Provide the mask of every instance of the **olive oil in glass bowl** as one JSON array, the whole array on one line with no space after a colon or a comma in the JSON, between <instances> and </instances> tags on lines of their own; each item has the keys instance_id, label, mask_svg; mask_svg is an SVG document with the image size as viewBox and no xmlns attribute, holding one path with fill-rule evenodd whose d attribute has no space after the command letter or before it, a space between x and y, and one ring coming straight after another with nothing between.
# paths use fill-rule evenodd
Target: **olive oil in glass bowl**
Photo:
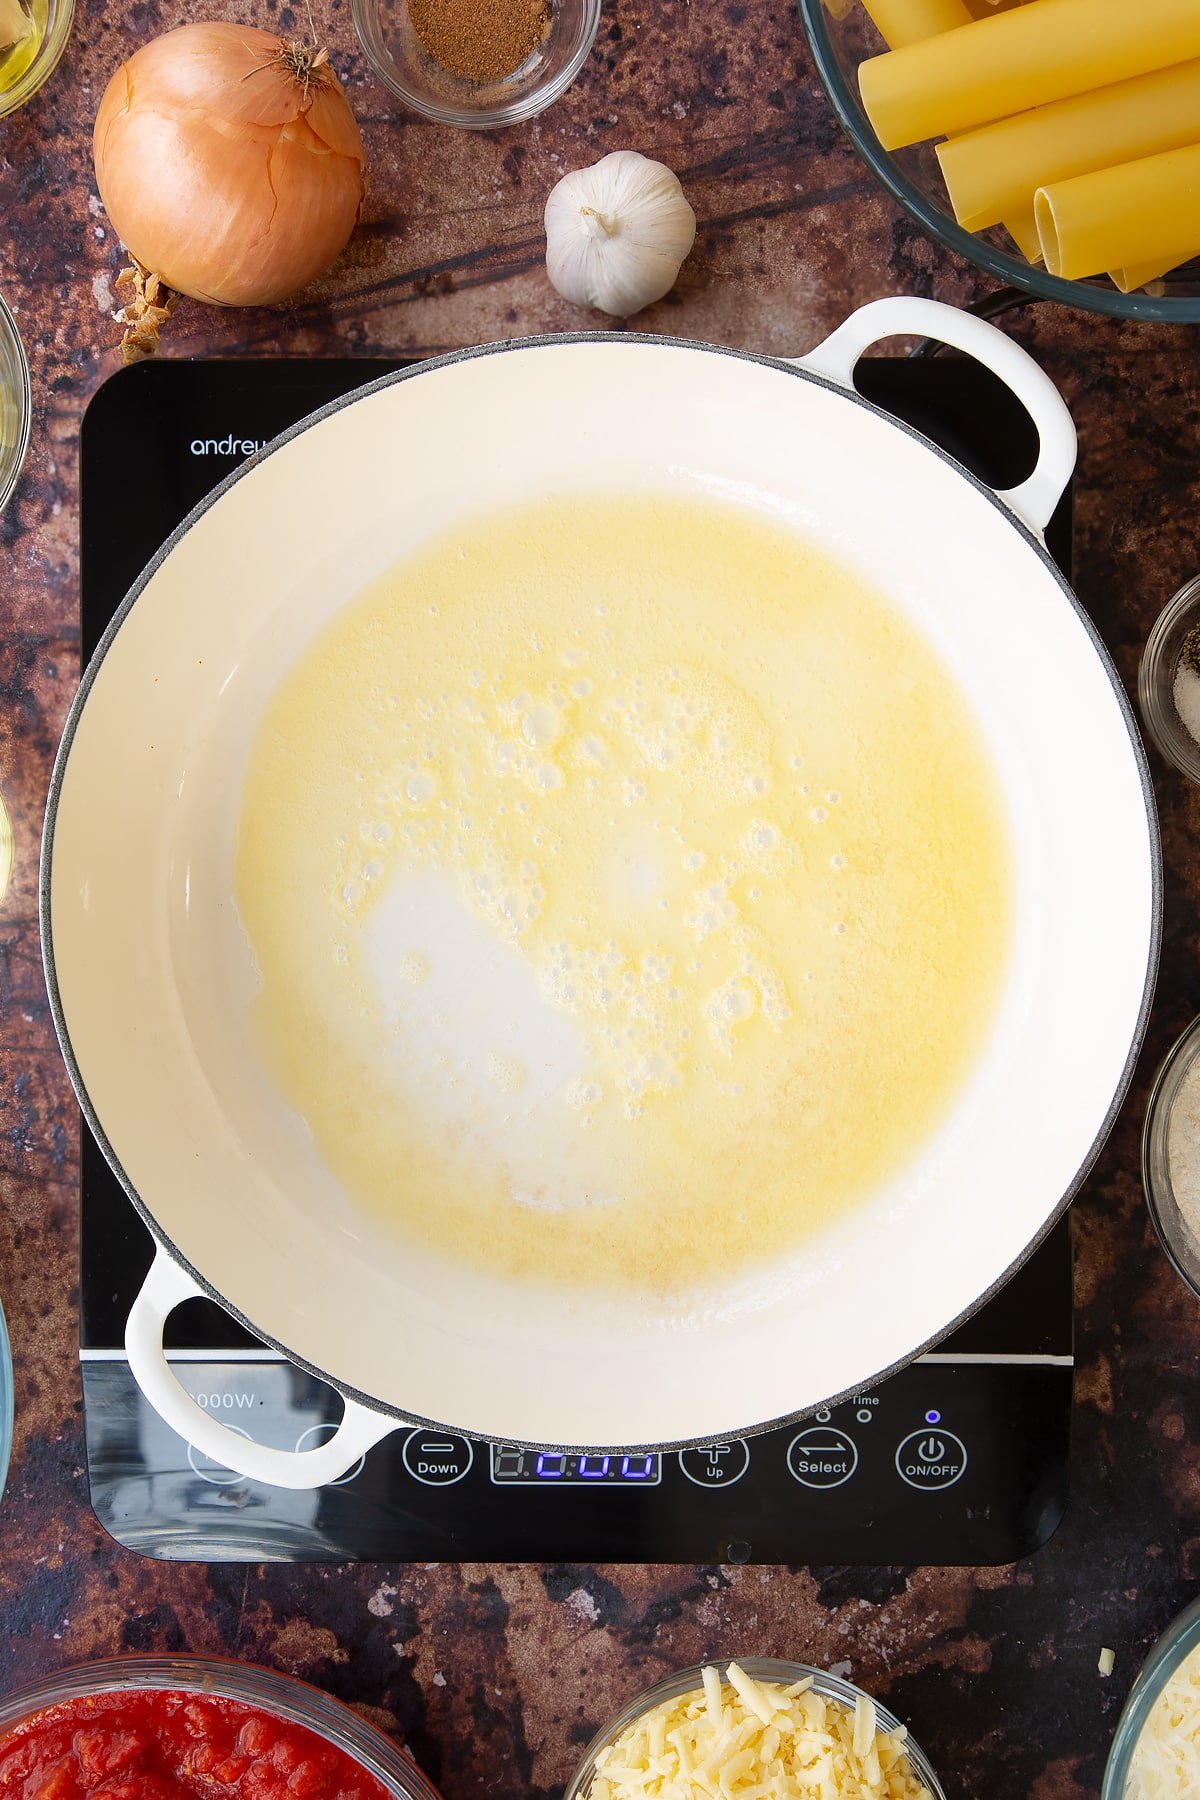
<instances>
[{"instance_id":1,"label":"olive oil in glass bowl","mask_svg":"<svg viewBox=\"0 0 1200 1800\"><path fill-rule=\"evenodd\" d=\"M31 389L29 371L23 347L13 316L0 295L0 513L4 509L16 485L28 446L31 416Z\"/></svg>"},{"instance_id":2,"label":"olive oil in glass bowl","mask_svg":"<svg viewBox=\"0 0 1200 1800\"><path fill-rule=\"evenodd\" d=\"M0 119L14 111L32 97L51 75L63 52L70 34L74 13L74 0L0 0Z\"/></svg>"}]
</instances>

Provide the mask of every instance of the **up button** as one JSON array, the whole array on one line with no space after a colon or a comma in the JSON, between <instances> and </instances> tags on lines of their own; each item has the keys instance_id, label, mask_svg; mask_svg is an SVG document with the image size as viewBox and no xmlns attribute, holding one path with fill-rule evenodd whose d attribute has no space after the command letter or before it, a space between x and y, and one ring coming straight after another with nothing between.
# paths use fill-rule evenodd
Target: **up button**
<instances>
[{"instance_id":1,"label":"up button","mask_svg":"<svg viewBox=\"0 0 1200 1800\"><path fill-rule=\"evenodd\" d=\"M898 1473L907 1485L920 1491L934 1491L950 1487L960 1479L967 1465L967 1450L961 1439L939 1427L934 1428L927 1426L904 1439L897 1448L895 1462Z\"/></svg>"}]
</instances>

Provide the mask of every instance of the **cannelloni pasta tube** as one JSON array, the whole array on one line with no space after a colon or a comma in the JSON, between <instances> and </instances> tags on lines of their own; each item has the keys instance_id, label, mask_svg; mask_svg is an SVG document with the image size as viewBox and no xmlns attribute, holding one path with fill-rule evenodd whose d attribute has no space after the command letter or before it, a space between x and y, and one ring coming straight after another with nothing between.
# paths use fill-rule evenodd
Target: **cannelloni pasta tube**
<instances>
[{"instance_id":1,"label":"cannelloni pasta tube","mask_svg":"<svg viewBox=\"0 0 1200 1800\"><path fill-rule=\"evenodd\" d=\"M1141 266L1161 273L1194 255L1200 242L1200 143L1040 187L1034 201L1040 243L1048 271L1071 279L1111 270L1138 272ZM1070 0L1055 0L1060 7Z\"/></svg>"},{"instance_id":2,"label":"cannelloni pasta tube","mask_svg":"<svg viewBox=\"0 0 1200 1800\"><path fill-rule=\"evenodd\" d=\"M859 69L863 105L883 147L889 149L969 130L1035 106L1043 105L1200 56L1200 3L1196 0L1039 0L866 60Z\"/></svg>"},{"instance_id":3,"label":"cannelloni pasta tube","mask_svg":"<svg viewBox=\"0 0 1200 1800\"><path fill-rule=\"evenodd\" d=\"M972 16L964 0L863 0L864 7L887 44L893 49L908 45L972 22Z\"/></svg>"},{"instance_id":4,"label":"cannelloni pasta tube","mask_svg":"<svg viewBox=\"0 0 1200 1800\"><path fill-rule=\"evenodd\" d=\"M1155 281L1160 280L1173 269L1179 266L1181 260L1190 261L1193 256L1200 256L1200 238L1195 248L1186 259L1175 258L1168 264L1164 264L1160 258L1151 262L1108 271L1109 277L1122 293L1131 293Z\"/></svg>"},{"instance_id":5,"label":"cannelloni pasta tube","mask_svg":"<svg viewBox=\"0 0 1200 1800\"><path fill-rule=\"evenodd\" d=\"M985 228L1030 205L1036 188L1200 141L1200 60L1191 60L1021 113L952 138L937 146L937 153L958 223L972 230Z\"/></svg>"}]
</instances>

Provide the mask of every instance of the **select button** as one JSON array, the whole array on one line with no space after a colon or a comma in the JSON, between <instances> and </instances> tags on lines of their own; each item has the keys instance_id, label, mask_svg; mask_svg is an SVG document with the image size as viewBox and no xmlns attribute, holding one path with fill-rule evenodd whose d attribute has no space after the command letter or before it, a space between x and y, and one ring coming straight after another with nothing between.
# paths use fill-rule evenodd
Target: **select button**
<instances>
[{"instance_id":1,"label":"select button","mask_svg":"<svg viewBox=\"0 0 1200 1800\"><path fill-rule=\"evenodd\" d=\"M897 1471L908 1486L921 1491L935 1491L947 1488L960 1479L967 1465L967 1450L961 1439L941 1428L933 1429L927 1428L909 1434L898 1447L895 1459Z\"/></svg>"},{"instance_id":2,"label":"select button","mask_svg":"<svg viewBox=\"0 0 1200 1800\"><path fill-rule=\"evenodd\" d=\"M799 1483L814 1490L839 1487L854 1474L858 1461L857 1446L848 1434L827 1424L806 1428L792 1440L787 1453L787 1463L790 1474Z\"/></svg>"},{"instance_id":3,"label":"select button","mask_svg":"<svg viewBox=\"0 0 1200 1800\"><path fill-rule=\"evenodd\" d=\"M460 1436L429 1430L417 1430L409 1433L404 1442L402 1453L402 1461L407 1472L421 1484L434 1486L451 1485L461 1480L470 1470L473 1460L473 1448L470 1441Z\"/></svg>"}]
</instances>

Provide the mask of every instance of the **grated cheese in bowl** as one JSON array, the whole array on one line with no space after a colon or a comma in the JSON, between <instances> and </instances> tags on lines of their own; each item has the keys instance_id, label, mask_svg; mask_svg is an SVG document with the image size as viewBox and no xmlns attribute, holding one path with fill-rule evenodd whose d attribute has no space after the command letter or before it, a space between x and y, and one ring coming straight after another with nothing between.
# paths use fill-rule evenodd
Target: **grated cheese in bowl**
<instances>
[{"instance_id":1,"label":"grated cheese in bowl","mask_svg":"<svg viewBox=\"0 0 1200 1800\"><path fill-rule=\"evenodd\" d=\"M591 1746L564 1800L943 1800L941 1788L903 1726L858 1689L831 1676L793 1664L759 1659L690 1670L650 1690L616 1719Z\"/></svg>"},{"instance_id":2,"label":"grated cheese in bowl","mask_svg":"<svg viewBox=\"0 0 1200 1800\"><path fill-rule=\"evenodd\" d=\"M1163 1683L1135 1740L1124 1790L1124 1800L1186 1800L1200 1791L1200 1644L1188 1653Z\"/></svg>"},{"instance_id":3,"label":"grated cheese in bowl","mask_svg":"<svg viewBox=\"0 0 1200 1800\"><path fill-rule=\"evenodd\" d=\"M1101 1785L1101 1800L1195 1800L1200 1793L1200 1599L1196 1599L1177 1616L1152 1648L1127 1697L1112 1740Z\"/></svg>"}]
</instances>

